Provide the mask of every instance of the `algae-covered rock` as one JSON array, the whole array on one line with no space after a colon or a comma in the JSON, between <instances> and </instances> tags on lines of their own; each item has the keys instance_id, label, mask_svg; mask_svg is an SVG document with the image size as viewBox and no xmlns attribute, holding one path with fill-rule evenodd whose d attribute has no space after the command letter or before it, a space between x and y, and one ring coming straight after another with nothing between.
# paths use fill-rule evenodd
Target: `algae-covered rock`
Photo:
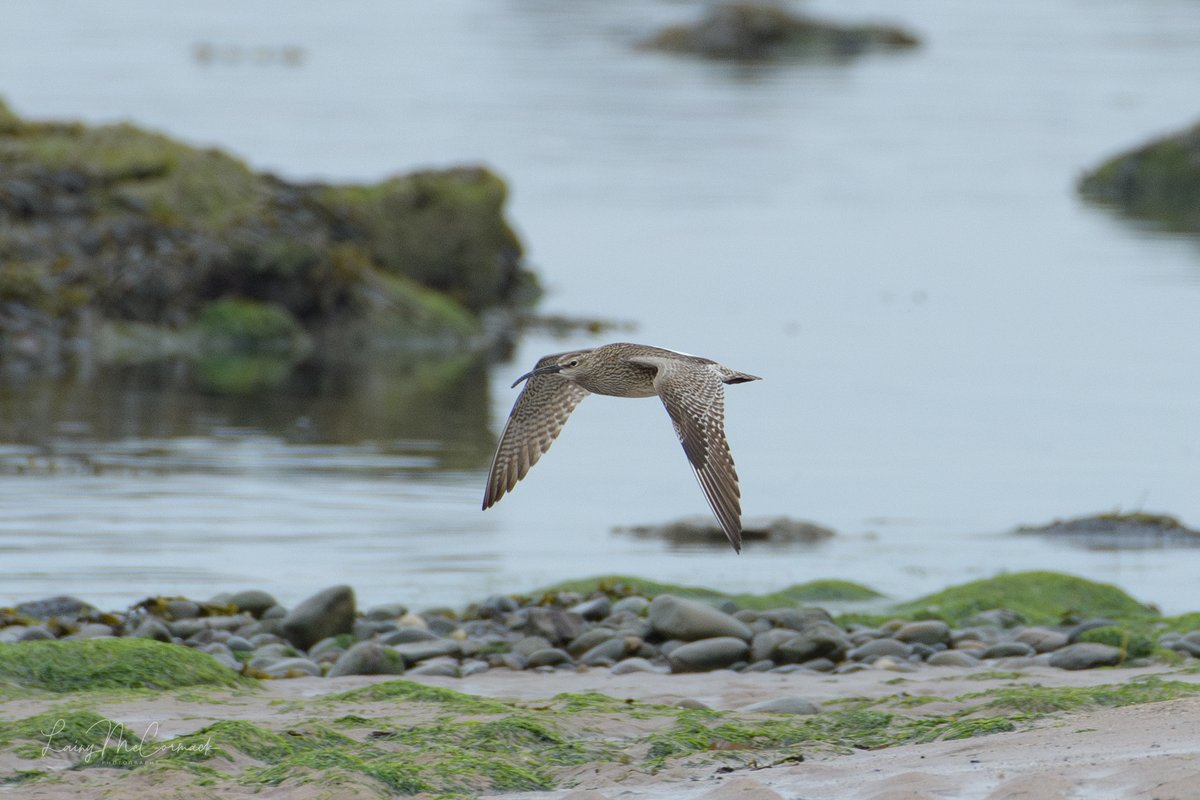
<instances>
[{"instance_id":1,"label":"algae-covered rock","mask_svg":"<svg viewBox=\"0 0 1200 800\"><path fill-rule=\"evenodd\" d=\"M408 349L459 349L479 336L481 310L526 302L536 296L536 281L522 266L522 246L503 216L507 190L501 179L483 167L425 171L366 186L299 185L257 172L220 150L196 148L134 126L25 121L0 105L0 353L54 364L103 336L109 346L99 354L130 361L240 350L288 357L333 343L361 350L364 342Z\"/></svg>"},{"instance_id":2,"label":"algae-covered rock","mask_svg":"<svg viewBox=\"0 0 1200 800\"><path fill-rule=\"evenodd\" d=\"M241 678L207 654L191 649L142 638L123 638L62 641L36 641L0 646L0 681L28 688L57 692L136 688L165 689L195 685L236 686Z\"/></svg>"},{"instance_id":3,"label":"algae-covered rock","mask_svg":"<svg viewBox=\"0 0 1200 800\"><path fill-rule=\"evenodd\" d=\"M1037 534L1089 549L1106 550L1140 549L1183 546L1200 546L1200 531L1188 527L1174 516L1142 512L1100 514L1063 520L1056 520L1045 525L1021 527L1017 532L1023 534Z\"/></svg>"},{"instance_id":4,"label":"algae-covered rock","mask_svg":"<svg viewBox=\"0 0 1200 800\"><path fill-rule=\"evenodd\" d=\"M915 36L896 27L883 25L841 25L796 15L775 4L745 2L716 5L697 23L672 26L664 30L646 44L651 48L712 58L751 61L778 58L844 58L856 56L870 50L910 48L919 44Z\"/></svg>"},{"instance_id":5,"label":"algae-covered rock","mask_svg":"<svg viewBox=\"0 0 1200 800\"><path fill-rule=\"evenodd\" d=\"M1200 231L1200 122L1185 130L1165 136L1112 158L1081 177L1078 187L1081 194L1090 201L1112 206L1131 216L1153 220L1169 230L1194 233Z\"/></svg>"}]
</instances>

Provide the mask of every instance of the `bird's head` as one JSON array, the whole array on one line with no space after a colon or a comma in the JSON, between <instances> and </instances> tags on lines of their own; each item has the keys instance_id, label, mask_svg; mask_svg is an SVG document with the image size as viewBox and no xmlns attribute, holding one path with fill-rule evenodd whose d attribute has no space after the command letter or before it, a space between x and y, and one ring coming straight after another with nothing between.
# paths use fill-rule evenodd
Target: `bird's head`
<instances>
[{"instance_id":1,"label":"bird's head","mask_svg":"<svg viewBox=\"0 0 1200 800\"><path fill-rule=\"evenodd\" d=\"M547 363L542 364L519 378L511 385L514 387L535 375L557 374L565 378L574 379L583 370L587 368L588 360L592 357L593 350L582 350L580 351L573 351L546 357Z\"/></svg>"}]
</instances>

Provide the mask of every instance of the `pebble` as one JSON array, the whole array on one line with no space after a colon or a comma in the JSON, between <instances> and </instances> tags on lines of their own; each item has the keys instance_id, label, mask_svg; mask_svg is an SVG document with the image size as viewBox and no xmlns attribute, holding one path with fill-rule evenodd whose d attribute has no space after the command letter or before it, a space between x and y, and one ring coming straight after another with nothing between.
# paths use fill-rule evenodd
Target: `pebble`
<instances>
[{"instance_id":1,"label":"pebble","mask_svg":"<svg viewBox=\"0 0 1200 800\"><path fill-rule=\"evenodd\" d=\"M1087 669L1104 666L1114 666L1121 662L1122 652L1118 647L1096 643L1074 643L1066 646L1052 653L1049 658L1050 666L1068 670L1076 670Z\"/></svg>"},{"instance_id":2,"label":"pebble","mask_svg":"<svg viewBox=\"0 0 1200 800\"><path fill-rule=\"evenodd\" d=\"M459 655L461 651L461 645L456 641L448 639L437 639L433 640L408 643L394 646L392 650L400 655L409 666L425 660L442 656Z\"/></svg>"},{"instance_id":3,"label":"pebble","mask_svg":"<svg viewBox=\"0 0 1200 800\"><path fill-rule=\"evenodd\" d=\"M285 637L302 650L325 638L352 631L355 618L355 597L352 588L343 584L323 590L303 601L289 612L282 622L282 632Z\"/></svg>"},{"instance_id":4,"label":"pebble","mask_svg":"<svg viewBox=\"0 0 1200 800\"><path fill-rule=\"evenodd\" d=\"M1035 648L1026 642L1015 641L998 642L987 647L979 656L983 659L995 659L1000 658L1033 656L1036 652Z\"/></svg>"},{"instance_id":5,"label":"pebble","mask_svg":"<svg viewBox=\"0 0 1200 800\"><path fill-rule=\"evenodd\" d=\"M147 617L140 622L130 635L131 637L150 639L168 643L172 641L172 637L171 632L163 621L156 617Z\"/></svg>"},{"instance_id":6,"label":"pebble","mask_svg":"<svg viewBox=\"0 0 1200 800\"><path fill-rule=\"evenodd\" d=\"M106 637L110 637L114 635L114 630L111 626L100 623L87 623L82 625L73 633L64 638L74 640Z\"/></svg>"},{"instance_id":7,"label":"pebble","mask_svg":"<svg viewBox=\"0 0 1200 800\"><path fill-rule=\"evenodd\" d=\"M236 607L241 611L248 613L256 618L261 618L269 610L279 605L276 599L267 592L259 590L244 590L236 593L229 597L228 604Z\"/></svg>"},{"instance_id":8,"label":"pebble","mask_svg":"<svg viewBox=\"0 0 1200 800\"><path fill-rule=\"evenodd\" d=\"M650 605L650 601L646 598L634 595L622 598L613 603L612 609L612 613L616 613L629 612L639 616L644 615L647 611Z\"/></svg>"},{"instance_id":9,"label":"pebble","mask_svg":"<svg viewBox=\"0 0 1200 800\"><path fill-rule=\"evenodd\" d=\"M528 655L527 661L529 668L534 668L544 666L557 666L561 664L568 664L573 663L570 655L563 650L556 648L543 648L535 651Z\"/></svg>"},{"instance_id":10,"label":"pebble","mask_svg":"<svg viewBox=\"0 0 1200 800\"><path fill-rule=\"evenodd\" d=\"M926 663L933 666L943 666L969 668L974 667L979 665L979 660L974 656L962 651L956 650L947 650L937 652L927 658Z\"/></svg>"},{"instance_id":11,"label":"pebble","mask_svg":"<svg viewBox=\"0 0 1200 800\"><path fill-rule=\"evenodd\" d=\"M385 633L379 637L380 643L388 645L396 645L414 642L435 640L439 637L422 627L401 627L395 630Z\"/></svg>"},{"instance_id":12,"label":"pebble","mask_svg":"<svg viewBox=\"0 0 1200 800\"><path fill-rule=\"evenodd\" d=\"M854 661L868 661L884 657L901 658L907 658L911 653L911 648L908 644L889 638L882 638L869 641L849 651L847 656Z\"/></svg>"},{"instance_id":13,"label":"pebble","mask_svg":"<svg viewBox=\"0 0 1200 800\"><path fill-rule=\"evenodd\" d=\"M809 715L820 713L819 706L804 698L795 696L786 696L757 702L743 707L739 710L749 712L765 712L786 714Z\"/></svg>"},{"instance_id":14,"label":"pebble","mask_svg":"<svg viewBox=\"0 0 1200 800\"><path fill-rule=\"evenodd\" d=\"M668 658L673 672L689 672L708 671L729 667L748 656L749 646L741 637L723 636L699 640L681 645L673 650Z\"/></svg>"},{"instance_id":15,"label":"pebble","mask_svg":"<svg viewBox=\"0 0 1200 800\"><path fill-rule=\"evenodd\" d=\"M620 661L612 666L611 670L612 674L617 675L628 674L638 672L651 672L663 674L670 672L669 667L658 665L646 658L634 656Z\"/></svg>"},{"instance_id":16,"label":"pebble","mask_svg":"<svg viewBox=\"0 0 1200 800\"><path fill-rule=\"evenodd\" d=\"M595 666L610 665L620 660L626 653L626 643L623 637L614 636L593 647L579 657L579 663L589 666Z\"/></svg>"},{"instance_id":17,"label":"pebble","mask_svg":"<svg viewBox=\"0 0 1200 800\"><path fill-rule=\"evenodd\" d=\"M1068 637L1066 633L1049 629L1033 627L1024 629L1016 635L1016 640L1028 644L1034 648L1037 653L1042 653L1060 649L1068 644Z\"/></svg>"},{"instance_id":18,"label":"pebble","mask_svg":"<svg viewBox=\"0 0 1200 800\"><path fill-rule=\"evenodd\" d=\"M251 660L250 665L265 675L270 678L285 678L306 676L320 676L322 671L319 665L307 658L295 657L290 658L266 660L262 663L254 663L260 659Z\"/></svg>"},{"instance_id":19,"label":"pebble","mask_svg":"<svg viewBox=\"0 0 1200 800\"><path fill-rule=\"evenodd\" d=\"M905 624L894 633L894 638L903 642L925 644L923 645L945 644L951 640L951 631L948 624L940 620L924 620Z\"/></svg>"},{"instance_id":20,"label":"pebble","mask_svg":"<svg viewBox=\"0 0 1200 800\"><path fill-rule=\"evenodd\" d=\"M753 632L746 624L711 606L700 602L665 594L657 596L650 604L647 616L654 631L664 638L692 641L722 637L733 637L748 642L753 638Z\"/></svg>"},{"instance_id":21,"label":"pebble","mask_svg":"<svg viewBox=\"0 0 1200 800\"><path fill-rule=\"evenodd\" d=\"M62 619L77 619L81 617L90 617L99 613L96 608L78 598L71 596L62 595L18 604L13 609L18 615L39 620Z\"/></svg>"},{"instance_id":22,"label":"pebble","mask_svg":"<svg viewBox=\"0 0 1200 800\"><path fill-rule=\"evenodd\" d=\"M371 641L358 642L339 656L329 671L329 677L336 677L348 675L394 675L404 673L406 665L404 657L391 648Z\"/></svg>"}]
</instances>

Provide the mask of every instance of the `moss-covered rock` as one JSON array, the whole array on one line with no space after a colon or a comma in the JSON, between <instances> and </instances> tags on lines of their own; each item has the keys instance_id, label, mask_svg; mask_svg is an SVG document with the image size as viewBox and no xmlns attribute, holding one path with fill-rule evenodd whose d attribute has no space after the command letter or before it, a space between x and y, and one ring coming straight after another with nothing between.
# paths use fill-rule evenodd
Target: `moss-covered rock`
<instances>
[{"instance_id":1,"label":"moss-covered rock","mask_svg":"<svg viewBox=\"0 0 1200 800\"><path fill-rule=\"evenodd\" d=\"M1020 527L1017 532L1021 534L1039 534L1088 548L1109 550L1120 549L1139 549L1172 546L1200 546L1200 532L1185 525L1177 518L1169 515L1144 512L1115 512L1052 521L1044 525Z\"/></svg>"},{"instance_id":2,"label":"moss-covered rock","mask_svg":"<svg viewBox=\"0 0 1200 800\"><path fill-rule=\"evenodd\" d=\"M881 25L862 25L846 26L795 15L774 4L743 2L716 5L697 23L669 27L647 42L647 46L656 49L711 58L750 61L780 58L806 58L829 59L848 58L871 50L909 48L918 45L917 37L896 27Z\"/></svg>"},{"instance_id":3,"label":"moss-covered rock","mask_svg":"<svg viewBox=\"0 0 1200 800\"><path fill-rule=\"evenodd\" d=\"M1029 624L1043 624L1102 617L1118 620L1149 620L1158 616L1155 610L1140 603L1115 586L1055 572L1033 571L1005 575L959 585L894 607L895 613L911 616L936 616L955 625L981 612L993 609L1005 609L1019 613Z\"/></svg>"},{"instance_id":4,"label":"moss-covered rock","mask_svg":"<svg viewBox=\"0 0 1200 800\"><path fill-rule=\"evenodd\" d=\"M881 599L882 595L870 588L850 581L828 579L816 580L790 586L775 592L760 594L745 593L731 594L707 588L664 583L634 576L610 575L561 582L535 592L536 595L552 595L562 592L571 592L586 595L599 592L615 597L638 595L649 598L664 594L714 603L729 601L742 608L763 609L826 602L861 602Z\"/></svg>"},{"instance_id":5,"label":"moss-covered rock","mask_svg":"<svg viewBox=\"0 0 1200 800\"><path fill-rule=\"evenodd\" d=\"M242 679L210 656L192 649L145 639L124 638L69 641L40 641L0 645L0 683L10 683L24 688L60 692L112 689L163 689L203 685L228 687L240 685Z\"/></svg>"},{"instance_id":6,"label":"moss-covered rock","mask_svg":"<svg viewBox=\"0 0 1200 800\"><path fill-rule=\"evenodd\" d=\"M95 126L24 121L0 105L0 352L54 362L79 343L106 335L126 361L162 357L164 339L175 357L229 351L277 354L282 341L290 353L307 336L318 349L350 340L356 353L365 342L394 349L459 349L479 338L481 310L515 305L536 298L536 281L522 266L522 246L503 216L507 191L502 179L482 167L425 171L366 186L299 185L257 172L220 150L196 148L128 124ZM184 336L195 325L201 335Z\"/></svg>"},{"instance_id":7,"label":"moss-covered rock","mask_svg":"<svg viewBox=\"0 0 1200 800\"><path fill-rule=\"evenodd\" d=\"M1135 149L1115 156L1083 176L1078 186L1080 192L1087 200L1115 207L1125 214L1154 221L1169 230L1192 233L1200 232L1200 122L1185 130L1159 138Z\"/></svg>"}]
</instances>

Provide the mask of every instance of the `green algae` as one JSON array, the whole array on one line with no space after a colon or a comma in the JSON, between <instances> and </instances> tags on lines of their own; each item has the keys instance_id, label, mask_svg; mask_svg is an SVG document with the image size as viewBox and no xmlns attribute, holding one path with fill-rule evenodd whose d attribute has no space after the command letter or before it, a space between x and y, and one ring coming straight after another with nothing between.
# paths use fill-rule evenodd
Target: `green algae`
<instances>
[{"instance_id":1,"label":"green algae","mask_svg":"<svg viewBox=\"0 0 1200 800\"><path fill-rule=\"evenodd\" d=\"M1118 626L1106 626L1087 630L1083 632L1077 637L1077 641L1103 644L1118 648L1122 653L1122 663L1132 658L1145 658L1154 654L1157 649L1156 641L1150 636L1140 631Z\"/></svg>"},{"instance_id":2,"label":"green algae","mask_svg":"<svg viewBox=\"0 0 1200 800\"><path fill-rule=\"evenodd\" d=\"M873 600L883 597L873 589L850 581L827 579L798 584L773 592L760 594L746 593L727 593L707 588L666 583L634 576L611 575L564 581L534 592L535 596L569 592L587 595L598 591L612 597L637 595L649 598L662 594L667 594L715 603L732 602L739 607L759 610L824 602L853 602Z\"/></svg>"},{"instance_id":3,"label":"green algae","mask_svg":"<svg viewBox=\"0 0 1200 800\"><path fill-rule=\"evenodd\" d=\"M448 711L473 714L497 714L510 712L513 706L502 702L406 680L390 680L348 691L324 696L319 701L325 704L384 701L434 703Z\"/></svg>"},{"instance_id":4,"label":"green algae","mask_svg":"<svg viewBox=\"0 0 1200 800\"><path fill-rule=\"evenodd\" d=\"M952 624L960 624L980 612L1000 608L1016 611L1030 624L1053 624L1097 617L1142 622L1157 618L1157 613L1114 586L1056 572L1033 571L1004 575L963 584L895 606L891 609L900 616L915 618L926 617L943 619Z\"/></svg>"},{"instance_id":5,"label":"green algae","mask_svg":"<svg viewBox=\"0 0 1200 800\"><path fill-rule=\"evenodd\" d=\"M1154 677L1146 677L1124 683L1085 687L1048 687L1037 684L1018 687L1000 688L964 695L956 699L962 701L984 698L988 700L982 707L992 709L1007 709L1041 716L1058 712L1104 707L1115 707L1164 701L1191 696L1200 695L1200 685L1182 681L1172 681Z\"/></svg>"},{"instance_id":6,"label":"green algae","mask_svg":"<svg viewBox=\"0 0 1200 800\"><path fill-rule=\"evenodd\" d=\"M145 639L124 638L69 641L40 641L0 645L0 683L12 683L28 689L40 689L53 692L71 692L113 689L164 689L202 685L232 687L245 685L245 681L208 655L192 649Z\"/></svg>"}]
</instances>

